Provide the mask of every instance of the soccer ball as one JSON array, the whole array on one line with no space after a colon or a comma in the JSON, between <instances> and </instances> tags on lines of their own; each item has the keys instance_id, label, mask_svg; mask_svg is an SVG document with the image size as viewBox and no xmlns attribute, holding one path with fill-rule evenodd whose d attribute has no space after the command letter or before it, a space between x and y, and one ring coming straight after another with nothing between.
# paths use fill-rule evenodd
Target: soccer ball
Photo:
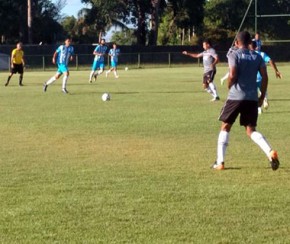
<instances>
[{"instance_id":1,"label":"soccer ball","mask_svg":"<svg viewBox=\"0 0 290 244\"><path fill-rule=\"evenodd\" d=\"M125 67L125 71L128 71L129 68L127 67Z\"/></svg>"},{"instance_id":2,"label":"soccer ball","mask_svg":"<svg viewBox=\"0 0 290 244\"><path fill-rule=\"evenodd\" d=\"M111 98L109 93L104 93L102 96L102 100L105 101L110 101Z\"/></svg>"}]
</instances>

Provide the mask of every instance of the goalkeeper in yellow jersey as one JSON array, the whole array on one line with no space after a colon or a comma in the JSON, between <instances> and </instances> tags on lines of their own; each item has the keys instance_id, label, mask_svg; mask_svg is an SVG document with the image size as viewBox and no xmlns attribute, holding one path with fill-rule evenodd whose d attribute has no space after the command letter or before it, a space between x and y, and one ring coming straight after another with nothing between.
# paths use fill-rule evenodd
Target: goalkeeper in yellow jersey
<instances>
[{"instance_id":1,"label":"goalkeeper in yellow jersey","mask_svg":"<svg viewBox=\"0 0 290 244\"><path fill-rule=\"evenodd\" d=\"M11 56L11 71L9 75L5 84L5 86L8 86L11 78L13 75L14 74L18 73L20 74L19 79L19 86L23 86L22 79L23 81L23 76L25 63L24 58L24 53L22 49L22 44L23 43L19 42L16 47L17 48L13 49Z\"/></svg>"}]
</instances>

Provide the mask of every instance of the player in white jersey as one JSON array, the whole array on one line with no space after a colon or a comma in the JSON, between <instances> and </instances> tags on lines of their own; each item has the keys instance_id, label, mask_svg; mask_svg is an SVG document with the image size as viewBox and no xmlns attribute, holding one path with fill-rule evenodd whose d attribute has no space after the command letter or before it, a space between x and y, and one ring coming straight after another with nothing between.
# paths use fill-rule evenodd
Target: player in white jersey
<instances>
[{"instance_id":1,"label":"player in white jersey","mask_svg":"<svg viewBox=\"0 0 290 244\"><path fill-rule=\"evenodd\" d=\"M109 55L111 59L111 67L106 73L106 78L112 70L113 71L114 71L115 78L119 78L119 77L117 73L118 57L120 54L120 49L118 49L116 43L114 43L113 46L113 48L109 50L108 56Z\"/></svg>"},{"instance_id":2,"label":"player in white jersey","mask_svg":"<svg viewBox=\"0 0 290 244\"><path fill-rule=\"evenodd\" d=\"M74 49L70 44L71 44L71 39L67 38L64 45L60 45L54 53L53 55L52 62L53 64L57 64L58 68L57 73L46 82L43 85L43 91L45 92L47 91L47 87L53 83L64 74L62 85L62 92L66 94L68 93L66 86L69 75L69 71L68 67L69 61L73 61Z\"/></svg>"},{"instance_id":3,"label":"player in white jersey","mask_svg":"<svg viewBox=\"0 0 290 244\"><path fill-rule=\"evenodd\" d=\"M204 51L200 53L190 53L186 51L183 51L182 53L189 56L194 58L198 58L203 57L204 74L203 77L203 87L207 92L213 96L213 99L210 101L215 101L220 100L220 99L218 95L216 87L214 83L214 79L216 72L216 65L219 61L219 60L218 56L215 50L211 47L211 41L207 39L203 41L203 45Z\"/></svg>"},{"instance_id":4,"label":"player in white jersey","mask_svg":"<svg viewBox=\"0 0 290 244\"><path fill-rule=\"evenodd\" d=\"M89 77L89 83L92 83L92 79L96 80L98 75L102 74L104 70L105 65L104 64L104 60L105 62L104 56L105 56L107 51L107 47L105 44L105 39L102 39L101 41L94 50L93 53L93 55L95 55L94 61L92 66L92 70ZM99 70L98 71L98 72L95 71Z\"/></svg>"}]
</instances>

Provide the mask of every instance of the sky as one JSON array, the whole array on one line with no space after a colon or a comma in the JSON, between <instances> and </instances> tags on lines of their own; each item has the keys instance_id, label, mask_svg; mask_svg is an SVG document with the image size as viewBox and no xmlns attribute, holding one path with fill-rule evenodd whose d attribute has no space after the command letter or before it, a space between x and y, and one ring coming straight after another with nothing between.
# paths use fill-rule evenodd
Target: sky
<instances>
[{"instance_id":1,"label":"sky","mask_svg":"<svg viewBox=\"0 0 290 244\"><path fill-rule=\"evenodd\" d=\"M77 17L77 14L79 10L85 7L86 7L86 5L81 3L81 0L66 0L66 5L62 10L62 14L70 16L73 15L76 17ZM54 3L57 1L55 0L51 1Z\"/></svg>"}]
</instances>

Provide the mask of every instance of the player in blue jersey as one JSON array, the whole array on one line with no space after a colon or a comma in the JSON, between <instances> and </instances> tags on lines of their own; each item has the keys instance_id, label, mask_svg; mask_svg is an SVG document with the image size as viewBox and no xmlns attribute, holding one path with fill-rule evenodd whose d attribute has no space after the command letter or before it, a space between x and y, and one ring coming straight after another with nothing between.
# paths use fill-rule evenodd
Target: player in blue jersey
<instances>
[{"instance_id":1,"label":"player in blue jersey","mask_svg":"<svg viewBox=\"0 0 290 244\"><path fill-rule=\"evenodd\" d=\"M105 56L107 51L107 47L105 44L105 39L101 39L101 41L94 50L93 53L93 55L95 55L94 61L92 66L92 70L89 77L89 83L92 83L92 79L96 80L98 75L102 74L104 70L105 64L104 66Z\"/></svg>"},{"instance_id":2,"label":"player in blue jersey","mask_svg":"<svg viewBox=\"0 0 290 244\"><path fill-rule=\"evenodd\" d=\"M57 73L46 82L43 85L43 91L45 92L47 91L47 87L53 83L58 79L60 78L62 74L64 74L63 78L62 87L62 92L66 94L68 93L67 89L66 88L67 82L69 75L69 71L68 66L69 62L73 60L74 50L74 49L71 45L71 39L68 37L65 41L64 45L60 45L54 53L53 55L52 62L53 64L57 64L58 68Z\"/></svg>"},{"instance_id":3,"label":"player in blue jersey","mask_svg":"<svg viewBox=\"0 0 290 244\"><path fill-rule=\"evenodd\" d=\"M218 170L223 170L226 151L229 141L229 135L232 126L239 115L240 115L240 125L245 127L247 135L261 148L268 158L272 169L276 171L279 167L278 153L274 150L273 150L263 135L256 130L258 115L258 105L262 104L266 93L268 82L268 77L265 63L260 55L248 49L251 40L249 32L243 31L238 34L237 37L238 50L235 51L228 55L229 71L228 87L229 91L228 96L220 115L219 119L222 123L217 145L217 160L212 166L213 169ZM261 94L258 98L256 79L258 71L262 75L261 87Z\"/></svg>"},{"instance_id":4,"label":"player in blue jersey","mask_svg":"<svg viewBox=\"0 0 290 244\"><path fill-rule=\"evenodd\" d=\"M219 61L218 55L217 55L216 51L212 48L211 41L207 39L203 41L203 47L204 51L200 53L190 53L186 51L183 51L182 53L189 56L194 58L198 58L203 57L204 74L203 77L203 87L207 92L213 96L213 99L210 101L215 101L220 100L219 96L218 95L216 87L214 83L214 79L216 72L216 65Z\"/></svg>"},{"instance_id":5,"label":"player in blue jersey","mask_svg":"<svg viewBox=\"0 0 290 244\"><path fill-rule=\"evenodd\" d=\"M255 35L254 39L251 41L255 41L256 42L257 50L260 51L261 51L262 46L262 42L260 38L260 34L257 32Z\"/></svg>"},{"instance_id":6,"label":"player in blue jersey","mask_svg":"<svg viewBox=\"0 0 290 244\"><path fill-rule=\"evenodd\" d=\"M108 76L111 71L113 71L115 76L115 78L119 78L118 74L117 74L118 58L119 54L120 56L120 49L118 49L116 43L114 43L113 46L113 48L109 50L108 56L109 55L111 59L111 65L110 69L106 72L106 77Z\"/></svg>"},{"instance_id":7,"label":"player in blue jersey","mask_svg":"<svg viewBox=\"0 0 290 244\"><path fill-rule=\"evenodd\" d=\"M257 42L256 41L252 41L251 46L250 44L250 49L261 55L261 56L266 64L269 63L270 65L274 70L276 77L277 78L281 79L282 78L282 74L279 71L274 61L264 52L258 50ZM262 78L260 73L258 71L257 78L257 85L260 92L261 86L261 82ZM267 97L267 92L263 103L264 108L266 109L269 107L269 103ZM259 107L258 109L258 113L261 114L262 112L262 107Z\"/></svg>"}]
</instances>

